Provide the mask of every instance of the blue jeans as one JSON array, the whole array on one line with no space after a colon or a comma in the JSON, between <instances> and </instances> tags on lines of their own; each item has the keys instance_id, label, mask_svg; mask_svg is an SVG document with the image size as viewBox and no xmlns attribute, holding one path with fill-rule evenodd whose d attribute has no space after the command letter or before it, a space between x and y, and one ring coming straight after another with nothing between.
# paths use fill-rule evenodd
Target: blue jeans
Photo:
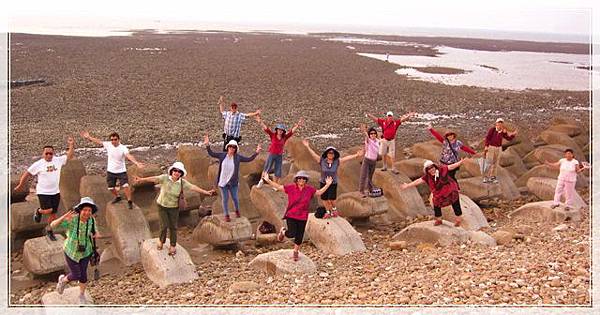
<instances>
[{"instance_id":1,"label":"blue jeans","mask_svg":"<svg viewBox=\"0 0 600 315\"><path fill-rule=\"evenodd\" d=\"M229 184L224 187L220 187L221 191L223 210L225 215L229 215L228 203L229 199L229 194L230 192L234 205L236 211L240 211L239 210L238 185L229 185Z\"/></svg>"},{"instance_id":2,"label":"blue jeans","mask_svg":"<svg viewBox=\"0 0 600 315\"><path fill-rule=\"evenodd\" d=\"M265 164L263 171L266 172L270 172L274 167L274 173L275 177L280 178L282 177L282 169L283 155L281 154L273 154L269 153L268 157Z\"/></svg>"}]
</instances>

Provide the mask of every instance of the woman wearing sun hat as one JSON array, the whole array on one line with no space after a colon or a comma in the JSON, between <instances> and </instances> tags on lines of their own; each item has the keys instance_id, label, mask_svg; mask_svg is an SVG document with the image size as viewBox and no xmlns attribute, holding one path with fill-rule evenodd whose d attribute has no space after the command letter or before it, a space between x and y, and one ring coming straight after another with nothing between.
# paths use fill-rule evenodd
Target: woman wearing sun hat
<instances>
[{"instance_id":1,"label":"woman wearing sun hat","mask_svg":"<svg viewBox=\"0 0 600 315\"><path fill-rule=\"evenodd\" d=\"M294 246L293 257L294 261L298 261L298 254L300 246L303 240L305 228L308 218L310 201L314 195L320 196L325 193L333 182L333 178L328 176L325 180L325 184L321 189L317 190L313 187L307 184L309 177L307 172L301 170L294 175L294 183L283 186L269 179L268 173L263 172L262 177L265 181L276 189L287 194L288 198L288 205L284 217L287 227L281 228L277 237L280 242L286 237L294 239Z\"/></svg>"},{"instance_id":2,"label":"woman wearing sun hat","mask_svg":"<svg viewBox=\"0 0 600 315\"><path fill-rule=\"evenodd\" d=\"M477 154L476 152L468 146L464 145L462 141L458 140L455 132L450 130L446 132L443 136L434 129L431 123L428 124L428 129L433 136L442 144L442 149L440 157L440 163L445 165L449 165L455 163L459 161L459 152L463 151L471 155ZM449 176L453 178L456 181L455 175L459 168L454 169L449 171Z\"/></svg>"},{"instance_id":3,"label":"woman wearing sun hat","mask_svg":"<svg viewBox=\"0 0 600 315\"><path fill-rule=\"evenodd\" d=\"M322 218L326 219L330 217L335 217L339 215L335 204L337 197L337 173L340 166L346 161L363 156L363 151L359 149L356 154L340 157L340 154L335 147L329 146L323 152L321 156L317 155L310 147L308 140L304 139L302 143L304 144L314 159L319 165L321 169L320 188L323 188L326 184L326 178L330 177L334 180L329 187L321 196L321 200L323 201L323 205L326 209L326 215Z\"/></svg>"},{"instance_id":4,"label":"woman wearing sun hat","mask_svg":"<svg viewBox=\"0 0 600 315\"><path fill-rule=\"evenodd\" d=\"M63 247L66 261L69 271L68 275L60 274L56 288L58 294L62 294L67 283L71 281L79 281L80 293L79 300L81 304L86 304L85 293L87 282L87 268L93 253L93 242L92 238L96 238L100 237L96 229L95 220L93 216L98 210L98 208L91 197L83 197L78 204L70 211L50 223L50 225L53 229L59 226L65 228L67 237Z\"/></svg>"},{"instance_id":5,"label":"woman wearing sun hat","mask_svg":"<svg viewBox=\"0 0 600 315\"><path fill-rule=\"evenodd\" d=\"M216 182L222 193L222 205L225 216L225 221L230 222L231 220L228 207L229 195L231 195L235 209L236 217L240 217L238 193L239 173L240 162L250 162L254 160L261 150L260 144L257 145L255 153L248 157L242 155L238 153L238 143L234 140L229 141L226 146L226 152L215 152L211 150L209 143L209 139L208 135L205 135L204 143L206 147L209 156L219 159L219 169L217 175Z\"/></svg>"},{"instance_id":6,"label":"woman wearing sun hat","mask_svg":"<svg viewBox=\"0 0 600 315\"><path fill-rule=\"evenodd\" d=\"M424 183L428 185L432 195L432 199L434 214L436 219L434 225L438 225L442 224L442 213L441 208L451 204L456 217L455 226L460 226L462 213L461 209L458 186L456 181L449 175L449 171L458 168L466 159L462 159L457 162L449 165L437 165L430 160L426 160L423 167L424 175L410 183L403 183L400 187L401 190Z\"/></svg>"},{"instance_id":7,"label":"woman wearing sun hat","mask_svg":"<svg viewBox=\"0 0 600 315\"><path fill-rule=\"evenodd\" d=\"M182 178L188 175L183 162L175 162L172 166L168 168L167 174L142 178L134 176L134 182L151 182L155 184L160 184L160 191L157 200L160 228L159 241L157 246L158 250L162 250L163 245L166 241L167 229L169 230L169 240L170 242L169 255L175 255L176 251L177 233L177 229L179 214L179 196L181 192L190 190L207 195L214 195L214 190L207 191L193 184Z\"/></svg>"}]
</instances>

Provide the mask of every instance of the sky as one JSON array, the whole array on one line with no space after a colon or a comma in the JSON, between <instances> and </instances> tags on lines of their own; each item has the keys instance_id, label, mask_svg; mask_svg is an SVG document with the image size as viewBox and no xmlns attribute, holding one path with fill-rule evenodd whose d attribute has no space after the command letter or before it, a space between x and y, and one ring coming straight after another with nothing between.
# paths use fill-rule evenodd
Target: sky
<instances>
[{"instance_id":1,"label":"sky","mask_svg":"<svg viewBox=\"0 0 600 315\"><path fill-rule=\"evenodd\" d=\"M580 34L589 35L592 18L590 7L596 6L593 0L512 0L491 1L455 0L450 1L434 0L393 1L385 0L358 1L322 0L280 1L271 0L255 1L228 0L212 1L169 0L157 1L134 1L112 0L97 1L65 0L42 1L33 0L29 1L10 1L7 12L10 25L16 22L36 23L30 18L41 17L55 19L59 21L63 18L125 19L180 20L263 25L298 24L415 27L481 29L509 31Z\"/></svg>"}]
</instances>

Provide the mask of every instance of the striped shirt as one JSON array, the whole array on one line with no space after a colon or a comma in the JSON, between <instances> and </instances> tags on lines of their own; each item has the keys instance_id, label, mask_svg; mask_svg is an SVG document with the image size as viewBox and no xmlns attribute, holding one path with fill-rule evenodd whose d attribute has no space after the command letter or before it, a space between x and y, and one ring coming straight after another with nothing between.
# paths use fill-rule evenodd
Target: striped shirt
<instances>
[{"instance_id":1,"label":"striped shirt","mask_svg":"<svg viewBox=\"0 0 600 315\"><path fill-rule=\"evenodd\" d=\"M241 132L241 125L245 122L247 115L243 113L237 112L234 113L230 111L223 111L222 114L224 121L224 133L228 136L236 137L236 138L240 136Z\"/></svg>"}]
</instances>

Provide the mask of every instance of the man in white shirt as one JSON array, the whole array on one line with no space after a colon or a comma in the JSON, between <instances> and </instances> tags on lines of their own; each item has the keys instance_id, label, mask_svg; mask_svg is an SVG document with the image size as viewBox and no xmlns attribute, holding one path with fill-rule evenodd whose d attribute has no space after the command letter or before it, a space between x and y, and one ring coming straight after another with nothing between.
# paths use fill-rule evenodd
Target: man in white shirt
<instances>
[{"instance_id":1,"label":"man in white shirt","mask_svg":"<svg viewBox=\"0 0 600 315\"><path fill-rule=\"evenodd\" d=\"M14 188L16 192L22 189L24 184L30 177L37 176L36 194L37 194L40 206L34 213L33 218L35 222L41 223L42 215L48 215L48 223L52 222L56 218L56 214L60 203L60 192L59 187L60 175L62 166L66 164L67 160L71 160L74 155L74 141L72 137L67 137L68 148L66 156L55 156L53 147L48 145L43 148L42 158L31 165L22 175L19 184ZM46 228L48 238L53 241L57 241L50 226Z\"/></svg>"},{"instance_id":2,"label":"man in white shirt","mask_svg":"<svg viewBox=\"0 0 600 315\"><path fill-rule=\"evenodd\" d=\"M108 189L112 192L115 197L112 203L116 203L122 200L116 188L117 179L119 181L119 185L124 188L125 195L128 201L129 210L133 208L133 204L131 198L131 191L129 187L125 158L129 159L132 162L139 168L143 168L144 166L142 162L137 161L135 157L129 153L127 147L120 143L120 136L115 132L111 133L109 137L110 141L102 141L99 139L93 137L86 131L82 131L80 136L97 144L102 145L107 152L108 159L107 166L107 179Z\"/></svg>"}]
</instances>

